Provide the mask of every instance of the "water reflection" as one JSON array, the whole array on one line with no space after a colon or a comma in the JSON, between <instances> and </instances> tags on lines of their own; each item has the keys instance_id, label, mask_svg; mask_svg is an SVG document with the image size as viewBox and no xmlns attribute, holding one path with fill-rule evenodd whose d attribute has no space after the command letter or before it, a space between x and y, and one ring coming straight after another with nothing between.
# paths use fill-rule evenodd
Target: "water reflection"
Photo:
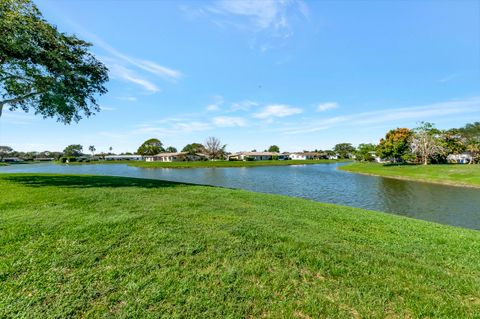
<instances>
[{"instance_id":1,"label":"water reflection","mask_svg":"<svg viewBox=\"0 0 480 319\"><path fill-rule=\"evenodd\" d=\"M441 223L476 229L480 229L480 189L455 187L353 174L337 170L338 164L302 165L271 167L231 168L171 169L147 169L132 167L123 164L75 165L31 164L33 165L14 165L0 168L0 172L31 172L110 175L158 179L245 189L259 192L280 194L310 199L318 201L345 205L382 211Z\"/></svg>"}]
</instances>

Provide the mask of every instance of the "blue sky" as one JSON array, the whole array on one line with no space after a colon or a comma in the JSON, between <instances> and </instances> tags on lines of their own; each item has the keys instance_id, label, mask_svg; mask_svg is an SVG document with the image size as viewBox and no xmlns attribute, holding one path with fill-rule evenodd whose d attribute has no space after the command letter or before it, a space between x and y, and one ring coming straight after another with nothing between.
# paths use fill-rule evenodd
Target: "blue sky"
<instances>
[{"instance_id":1,"label":"blue sky","mask_svg":"<svg viewBox=\"0 0 480 319\"><path fill-rule=\"evenodd\" d=\"M480 5L478 1L231 1L50 1L36 1L46 19L63 31L76 34L94 44L93 51L110 69L109 93L98 99L103 111L76 124L66 125L21 112L5 112L0 121L0 145L9 145L18 150L61 150L69 144L95 145L99 153L112 146L115 152L134 151L145 139L158 137L166 146L172 145L180 149L187 143L202 142L209 136L216 136L228 145L228 151L262 150L275 143L283 150L328 149L340 142L377 142L389 128L414 126L420 121L435 122L439 128L457 127L480 119Z\"/></svg>"}]
</instances>

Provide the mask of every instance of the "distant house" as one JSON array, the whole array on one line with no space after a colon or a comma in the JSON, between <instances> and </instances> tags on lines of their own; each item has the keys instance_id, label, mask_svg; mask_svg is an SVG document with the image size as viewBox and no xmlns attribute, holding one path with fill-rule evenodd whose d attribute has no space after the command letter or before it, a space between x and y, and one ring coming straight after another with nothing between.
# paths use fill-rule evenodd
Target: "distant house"
<instances>
[{"instance_id":1,"label":"distant house","mask_svg":"<svg viewBox=\"0 0 480 319\"><path fill-rule=\"evenodd\" d=\"M327 155L323 153L315 152L292 152L294 153L290 153L290 159L295 160L314 160L323 159L327 157Z\"/></svg>"},{"instance_id":2,"label":"distant house","mask_svg":"<svg viewBox=\"0 0 480 319\"><path fill-rule=\"evenodd\" d=\"M373 160L378 163L384 163L389 161L384 159L383 159L379 156L377 155L375 151L371 151L369 152L368 152L371 157L375 159Z\"/></svg>"},{"instance_id":3,"label":"distant house","mask_svg":"<svg viewBox=\"0 0 480 319\"><path fill-rule=\"evenodd\" d=\"M20 162L23 160L17 157L10 157L8 158L3 158L3 162L13 163L14 162Z\"/></svg>"},{"instance_id":4,"label":"distant house","mask_svg":"<svg viewBox=\"0 0 480 319\"><path fill-rule=\"evenodd\" d=\"M229 155L228 159L231 160L240 160L244 161L249 160L259 161L264 160L274 160L272 159L284 160L289 159L289 158L288 154L283 154L275 152L236 152L238 153L233 153Z\"/></svg>"},{"instance_id":5,"label":"distant house","mask_svg":"<svg viewBox=\"0 0 480 319\"><path fill-rule=\"evenodd\" d=\"M473 157L468 153L464 153L460 154L451 154L447 156L447 158L448 162L452 162L460 164L466 164L470 163L473 159Z\"/></svg>"},{"instance_id":6,"label":"distant house","mask_svg":"<svg viewBox=\"0 0 480 319\"><path fill-rule=\"evenodd\" d=\"M107 155L105 156L105 160L109 161L128 160L134 160L139 161L143 159L143 156L134 154L135 155Z\"/></svg>"},{"instance_id":7,"label":"distant house","mask_svg":"<svg viewBox=\"0 0 480 319\"><path fill-rule=\"evenodd\" d=\"M327 159L334 160L338 160L339 158L338 154L329 154L331 155L327 155Z\"/></svg>"},{"instance_id":8,"label":"distant house","mask_svg":"<svg viewBox=\"0 0 480 319\"><path fill-rule=\"evenodd\" d=\"M204 154L199 153L191 154L187 152L168 152L166 153L160 153L156 155L150 156L146 156L145 159L148 162L171 162L192 161L196 161L203 160L207 158L208 157Z\"/></svg>"}]
</instances>

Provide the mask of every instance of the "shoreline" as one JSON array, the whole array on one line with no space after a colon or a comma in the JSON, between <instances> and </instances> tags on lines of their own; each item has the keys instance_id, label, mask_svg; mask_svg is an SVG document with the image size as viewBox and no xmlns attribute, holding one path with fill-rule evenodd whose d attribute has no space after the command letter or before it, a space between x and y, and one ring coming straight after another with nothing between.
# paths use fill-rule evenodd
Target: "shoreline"
<instances>
[{"instance_id":1,"label":"shoreline","mask_svg":"<svg viewBox=\"0 0 480 319\"><path fill-rule=\"evenodd\" d=\"M408 181L431 184L436 184L440 185L457 187L468 188L480 189L480 185L476 185L472 184L459 182L449 181L430 180L420 177L413 177L393 175L385 175L368 172L364 172L351 170L347 169L349 165L343 165L345 166L338 167L337 170L349 173L369 176L373 176L392 179Z\"/></svg>"}]
</instances>

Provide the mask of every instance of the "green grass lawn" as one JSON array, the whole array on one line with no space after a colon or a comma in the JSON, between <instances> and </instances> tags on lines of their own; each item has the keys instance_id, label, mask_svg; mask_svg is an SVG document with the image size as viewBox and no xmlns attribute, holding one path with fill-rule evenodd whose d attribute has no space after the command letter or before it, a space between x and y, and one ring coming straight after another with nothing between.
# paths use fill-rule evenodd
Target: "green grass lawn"
<instances>
[{"instance_id":1,"label":"green grass lawn","mask_svg":"<svg viewBox=\"0 0 480 319\"><path fill-rule=\"evenodd\" d=\"M126 164L137 167L146 168L204 168L227 167L246 167L269 166L303 165L306 164L316 164L335 163L342 162L342 160L269 160L262 161L196 161L174 162L157 162L135 161L103 161L81 162L75 162L68 164L79 164L77 165L86 164Z\"/></svg>"},{"instance_id":2,"label":"green grass lawn","mask_svg":"<svg viewBox=\"0 0 480 319\"><path fill-rule=\"evenodd\" d=\"M114 177L59 175L8 174L0 176L0 317L49 318L83 317L140 318L262 318L473 318L480 314L480 232L358 209L275 195L260 194L246 191L157 181Z\"/></svg>"},{"instance_id":3,"label":"green grass lawn","mask_svg":"<svg viewBox=\"0 0 480 319\"><path fill-rule=\"evenodd\" d=\"M437 165L386 165L375 163L358 163L358 162L340 167L339 169L355 173L368 174L403 179L439 183L451 185L480 187L480 165L451 164Z\"/></svg>"}]
</instances>

